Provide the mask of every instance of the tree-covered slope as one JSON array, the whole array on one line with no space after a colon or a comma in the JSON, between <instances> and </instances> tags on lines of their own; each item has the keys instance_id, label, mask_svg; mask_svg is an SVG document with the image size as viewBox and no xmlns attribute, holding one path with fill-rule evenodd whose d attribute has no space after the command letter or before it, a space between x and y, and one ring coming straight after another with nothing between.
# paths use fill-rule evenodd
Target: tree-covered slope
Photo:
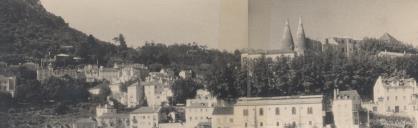
<instances>
[{"instance_id":1,"label":"tree-covered slope","mask_svg":"<svg viewBox=\"0 0 418 128\"><path fill-rule=\"evenodd\" d=\"M57 49L63 45L70 45L75 47L74 53L81 47L83 43L87 43L88 39L87 35L79 31L68 26L68 25L61 17L53 15L52 13L47 12L41 4L39 0L0 0L0 50L1 56L0 60L5 61L24 61L22 60L14 60L10 58L32 59L36 60L48 54L48 52L58 52ZM114 47L110 44L106 44L103 42L95 40L98 43L102 45L107 45L104 47Z\"/></svg>"}]
</instances>

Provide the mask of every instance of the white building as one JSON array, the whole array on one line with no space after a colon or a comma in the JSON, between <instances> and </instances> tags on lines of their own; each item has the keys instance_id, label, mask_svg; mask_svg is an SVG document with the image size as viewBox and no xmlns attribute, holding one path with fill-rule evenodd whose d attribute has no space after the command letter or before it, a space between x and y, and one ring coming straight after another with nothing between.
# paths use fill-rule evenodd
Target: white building
<instances>
[{"instance_id":1,"label":"white building","mask_svg":"<svg viewBox=\"0 0 418 128\"><path fill-rule=\"evenodd\" d=\"M161 84L169 86L169 85L173 84L174 80L175 82L174 73L172 71L168 70L165 70L163 69L159 72L150 72L148 77L146 77L146 82L152 82L161 83Z\"/></svg>"},{"instance_id":2,"label":"white building","mask_svg":"<svg viewBox=\"0 0 418 128\"><path fill-rule=\"evenodd\" d=\"M359 118L359 111L361 108L361 99L359 95L356 90L344 91L339 91L338 89L334 91L334 97L332 105L332 109L334 120L335 126L338 128L359 128L359 123L360 125Z\"/></svg>"},{"instance_id":3,"label":"white building","mask_svg":"<svg viewBox=\"0 0 418 128\"><path fill-rule=\"evenodd\" d=\"M12 97L14 97L16 92L16 78L15 76L7 77L3 75L0 75L0 91L10 93Z\"/></svg>"},{"instance_id":4,"label":"white building","mask_svg":"<svg viewBox=\"0 0 418 128\"><path fill-rule=\"evenodd\" d=\"M183 79L191 78L193 74L192 70L183 70L179 72L179 77Z\"/></svg>"},{"instance_id":5,"label":"white building","mask_svg":"<svg viewBox=\"0 0 418 128\"><path fill-rule=\"evenodd\" d=\"M406 115L414 111L418 111L418 92L415 78L394 77L390 77L380 76L377 80L374 86L373 93L373 103L366 105L366 108L376 113L386 115L393 115L391 114L400 115Z\"/></svg>"},{"instance_id":6,"label":"white building","mask_svg":"<svg viewBox=\"0 0 418 128\"><path fill-rule=\"evenodd\" d=\"M186 100L185 114L186 122L186 127L189 128L193 128L198 127L199 124L206 124L211 123L212 116L214 108L217 104L217 99L210 94L211 93L206 90L198 90L195 99L190 99Z\"/></svg>"},{"instance_id":7,"label":"white building","mask_svg":"<svg viewBox=\"0 0 418 128\"><path fill-rule=\"evenodd\" d=\"M86 65L84 68L84 73L87 82L92 82L98 80L106 80L112 83L122 83L139 77L141 71L142 71L147 68L144 65L140 64L136 64L122 65L120 66L116 64L115 63L114 67L108 68L102 67L104 66L90 65Z\"/></svg>"},{"instance_id":8,"label":"white building","mask_svg":"<svg viewBox=\"0 0 418 128\"><path fill-rule=\"evenodd\" d=\"M137 82L127 87L127 96L128 100L127 107L135 107L140 104L140 102L142 98L141 88L140 87L139 82Z\"/></svg>"},{"instance_id":9,"label":"white building","mask_svg":"<svg viewBox=\"0 0 418 128\"><path fill-rule=\"evenodd\" d=\"M90 94L95 95L96 95L100 94L100 90L102 90L98 87L94 87L88 90Z\"/></svg>"},{"instance_id":10,"label":"white building","mask_svg":"<svg viewBox=\"0 0 418 128\"><path fill-rule=\"evenodd\" d=\"M141 83L144 87L145 96L147 101L148 106L160 106L164 103L168 103L170 98L174 95L173 94L169 86L161 83L155 82L145 82Z\"/></svg>"},{"instance_id":11,"label":"white building","mask_svg":"<svg viewBox=\"0 0 418 128\"><path fill-rule=\"evenodd\" d=\"M107 113L110 114L116 114L116 110L112 105L106 104L104 105L100 105L96 107L96 117L102 116L103 115Z\"/></svg>"},{"instance_id":12,"label":"white building","mask_svg":"<svg viewBox=\"0 0 418 128\"><path fill-rule=\"evenodd\" d=\"M304 128L319 128L324 126L324 122L323 119L325 114L323 110L323 105L322 103L323 99L322 95L313 95L311 96L294 96L272 97L260 97L244 98L240 98L234 106L234 116L233 120L234 124L234 128L252 128L263 127L270 128L275 127L283 128L288 126L292 126Z\"/></svg>"},{"instance_id":13,"label":"white building","mask_svg":"<svg viewBox=\"0 0 418 128\"><path fill-rule=\"evenodd\" d=\"M406 51L402 52L389 52L386 50L381 52L380 52L376 55L379 57L395 58L402 57L408 57L414 55L412 54L404 52Z\"/></svg>"},{"instance_id":14,"label":"white building","mask_svg":"<svg viewBox=\"0 0 418 128\"><path fill-rule=\"evenodd\" d=\"M215 128L233 128L234 126L234 111L233 107L215 107L212 117L212 127Z\"/></svg>"},{"instance_id":15,"label":"white building","mask_svg":"<svg viewBox=\"0 0 418 128\"><path fill-rule=\"evenodd\" d=\"M138 109L137 109L132 112L131 112L129 117L132 122L131 127L129 128L158 128L160 115L160 107L142 107Z\"/></svg>"}]
</instances>

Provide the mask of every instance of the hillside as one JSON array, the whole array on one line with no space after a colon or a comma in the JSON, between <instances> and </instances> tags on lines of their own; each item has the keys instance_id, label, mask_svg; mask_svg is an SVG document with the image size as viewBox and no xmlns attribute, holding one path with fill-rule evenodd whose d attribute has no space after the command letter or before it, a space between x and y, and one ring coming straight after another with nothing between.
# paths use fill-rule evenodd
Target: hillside
<instances>
[{"instance_id":1,"label":"hillside","mask_svg":"<svg viewBox=\"0 0 418 128\"><path fill-rule=\"evenodd\" d=\"M56 49L62 45L71 45L75 47L75 49L79 49L83 43L86 43L88 39L88 35L70 27L68 25L62 18L46 11L46 10L41 4L39 0L1 0L0 9L0 54L2 54L0 60L8 62L31 60L35 61L40 58L45 56L49 52L57 52ZM19 58L22 60L11 60L11 58ZM112 47L114 45L107 44L106 46ZM98 41L101 45L106 43Z\"/></svg>"}]
</instances>

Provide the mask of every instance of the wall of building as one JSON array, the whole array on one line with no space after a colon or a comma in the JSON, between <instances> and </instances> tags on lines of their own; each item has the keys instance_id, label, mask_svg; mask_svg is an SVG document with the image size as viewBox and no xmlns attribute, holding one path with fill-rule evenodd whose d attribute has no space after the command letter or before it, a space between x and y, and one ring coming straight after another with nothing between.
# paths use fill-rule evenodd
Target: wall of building
<instances>
[{"instance_id":1,"label":"wall of building","mask_svg":"<svg viewBox=\"0 0 418 128\"><path fill-rule=\"evenodd\" d=\"M234 127L238 128L249 127L253 128L254 127L283 127L288 126L294 124L299 127L309 128L310 127L323 127L323 119L324 113L322 109L322 103L318 104L303 104L281 105L267 105L269 104L257 106L250 105L246 106L234 106ZM308 108L312 108L312 113L308 113ZM292 113L292 109L296 109L296 113ZM278 108L279 113L276 113L276 108ZM245 116L244 113L248 113ZM248 112L243 112L247 110Z\"/></svg>"}]
</instances>

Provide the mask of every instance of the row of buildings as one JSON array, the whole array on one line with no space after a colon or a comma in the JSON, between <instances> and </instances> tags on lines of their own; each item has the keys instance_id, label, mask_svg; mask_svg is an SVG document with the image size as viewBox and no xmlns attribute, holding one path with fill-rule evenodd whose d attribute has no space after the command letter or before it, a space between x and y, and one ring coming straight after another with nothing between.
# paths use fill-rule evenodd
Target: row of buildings
<instances>
[{"instance_id":1,"label":"row of buildings","mask_svg":"<svg viewBox=\"0 0 418 128\"><path fill-rule=\"evenodd\" d=\"M144 65L140 64L118 65L116 64L112 67L108 68L102 67L104 66L91 65L87 65L82 68L67 69L69 68L61 69L53 68L52 64L50 63L46 68L42 67L41 67L36 70L37 76L37 80L42 81L43 81L51 77L61 77L66 75L70 76L74 78L85 78L87 82L92 82L100 80L106 80L112 83L122 83L132 79L132 78L137 77L140 73L140 72L145 70L147 69Z\"/></svg>"},{"instance_id":2,"label":"row of buildings","mask_svg":"<svg viewBox=\"0 0 418 128\"><path fill-rule=\"evenodd\" d=\"M173 121L165 121L167 117L174 118L178 118L178 110L168 112L162 110L168 106L155 105L151 105L139 108L127 113L117 113L115 108L110 105L101 106L97 108L97 125L103 127L121 126L121 123L124 127L131 128L235 128L285 128L289 127L314 128L330 127L334 126L338 128L357 128L369 125L368 115L363 115L360 113L371 113L379 115L406 117L412 119L418 119L418 95L416 81L412 78L392 77L380 76L376 81L373 92L374 97L373 101L362 101L361 96L354 90L339 91L338 88L334 90L333 95L329 104L331 106L328 110L326 100L323 95L291 96L269 97L244 97L240 98L233 104L228 104L219 100L206 90L198 90L195 98L186 100L186 106L176 106L184 111L184 120L173 119ZM332 122L328 122L329 118L327 113L332 113Z\"/></svg>"}]
</instances>

